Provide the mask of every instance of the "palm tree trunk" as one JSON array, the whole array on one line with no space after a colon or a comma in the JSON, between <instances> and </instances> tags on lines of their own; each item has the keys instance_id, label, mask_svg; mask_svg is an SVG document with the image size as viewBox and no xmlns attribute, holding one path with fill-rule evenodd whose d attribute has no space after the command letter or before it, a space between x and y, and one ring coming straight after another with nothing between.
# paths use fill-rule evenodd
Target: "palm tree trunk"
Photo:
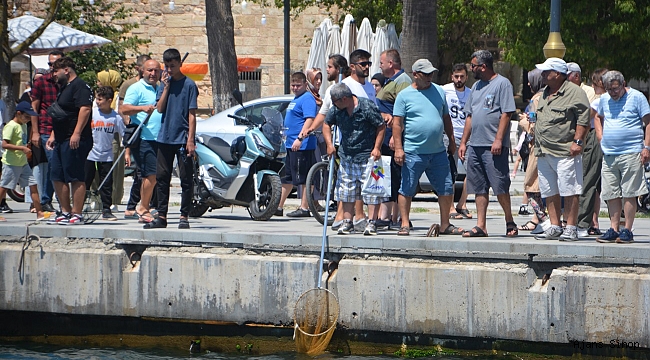
<instances>
[{"instance_id":1,"label":"palm tree trunk","mask_svg":"<svg viewBox=\"0 0 650 360\"><path fill-rule=\"evenodd\" d=\"M402 67L410 74L411 66L417 59L425 58L431 61L434 66L437 66L437 19L436 14L437 0L403 0L403 17L402 36L400 52L402 60Z\"/></svg>"}]
</instances>

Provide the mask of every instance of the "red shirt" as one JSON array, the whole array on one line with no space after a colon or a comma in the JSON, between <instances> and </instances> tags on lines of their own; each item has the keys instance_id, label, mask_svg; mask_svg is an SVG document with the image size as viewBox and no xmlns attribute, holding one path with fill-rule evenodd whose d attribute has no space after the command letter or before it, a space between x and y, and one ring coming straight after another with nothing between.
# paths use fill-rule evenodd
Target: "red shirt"
<instances>
[{"instance_id":1,"label":"red shirt","mask_svg":"<svg viewBox=\"0 0 650 360\"><path fill-rule=\"evenodd\" d=\"M32 100L40 100L40 108L34 110L39 113L38 121L39 133L43 135L50 135L52 131L52 118L46 113L51 104L55 102L57 98L58 89L57 84L53 81L51 73L48 73L36 80L31 89L31 96Z\"/></svg>"}]
</instances>

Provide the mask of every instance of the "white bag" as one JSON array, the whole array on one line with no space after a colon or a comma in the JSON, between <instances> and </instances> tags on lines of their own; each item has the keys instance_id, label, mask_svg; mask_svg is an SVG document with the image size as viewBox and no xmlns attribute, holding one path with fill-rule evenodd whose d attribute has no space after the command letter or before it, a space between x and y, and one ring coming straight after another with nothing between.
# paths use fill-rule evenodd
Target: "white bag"
<instances>
[{"instance_id":1,"label":"white bag","mask_svg":"<svg viewBox=\"0 0 650 360\"><path fill-rule=\"evenodd\" d=\"M362 195L371 196L383 197L387 198L391 196L391 176L390 172L391 156L381 156L380 160L374 161L372 157L368 160L368 163L364 172L363 179L364 179L361 193Z\"/></svg>"}]
</instances>

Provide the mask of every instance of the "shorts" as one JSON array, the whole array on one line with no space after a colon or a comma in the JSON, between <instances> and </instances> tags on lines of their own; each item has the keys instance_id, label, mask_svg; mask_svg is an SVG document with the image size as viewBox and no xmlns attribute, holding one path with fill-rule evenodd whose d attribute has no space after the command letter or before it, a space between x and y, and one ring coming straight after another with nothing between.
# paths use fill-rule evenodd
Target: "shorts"
<instances>
[{"instance_id":1,"label":"shorts","mask_svg":"<svg viewBox=\"0 0 650 360\"><path fill-rule=\"evenodd\" d=\"M138 147L134 148L132 152L138 169L142 177L155 176L157 169L157 142L150 140L141 140Z\"/></svg>"},{"instance_id":2,"label":"shorts","mask_svg":"<svg viewBox=\"0 0 650 360\"><path fill-rule=\"evenodd\" d=\"M65 183L78 182L85 182L85 163L89 153L93 145L92 137L87 139L81 139L77 149L71 149L69 139L62 142L56 141L49 165L51 174L51 180Z\"/></svg>"},{"instance_id":3,"label":"shorts","mask_svg":"<svg viewBox=\"0 0 650 360\"><path fill-rule=\"evenodd\" d=\"M557 157L549 155L538 156L538 178L540 191L542 198L546 198L560 194L561 197L580 195L582 191L583 176L582 155L578 155L574 157Z\"/></svg>"},{"instance_id":4,"label":"shorts","mask_svg":"<svg viewBox=\"0 0 650 360\"><path fill-rule=\"evenodd\" d=\"M634 198L648 193L648 189L645 183L644 174L644 167L641 161L640 153L630 153L632 154L610 155L603 155L601 176L602 182L602 188L601 199L608 200L620 198Z\"/></svg>"},{"instance_id":5,"label":"shorts","mask_svg":"<svg viewBox=\"0 0 650 360\"><path fill-rule=\"evenodd\" d=\"M3 164L2 169L2 175L0 179L0 187L7 189L14 189L18 183L22 187L27 187L32 186L37 184L36 180L33 175L32 170L28 164L21 166L12 166Z\"/></svg>"},{"instance_id":6,"label":"shorts","mask_svg":"<svg viewBox=\"0 0 650 360\"><path fill-rule=\"evenodd\" d=\"M509 174L509 165L508 161L509 155L509 148L502 148L501 155L493 155L491 152L491 147L483 146L468 146L465 158L467 189L467 194L489 194L490 187L496 196L504 194L509 194L510 181Z\"/></svg>"},{"instance_id":7,"label":"shorts","mask_svg":"<svg viewBox=\"0 0 650 360\"><path fill-rule=\"evenodd\" d=\"M315 150L305 150L293 151L287 148L287 154L285 162L285 173L282 179L282 184L291 184L297 186L305 184L308 173L310 169L315 163L315 156L314 154Z\"/></svg>"},{"instance_id":8,"label":"shorts","mask_svg":"<svg viewBox=\"0 0 650 360\"><path fill-rule=\"evenodd\" d=\"M406 153L404 163L402 167L401 182L399 193L404 196L408 197L412 197L416 195L418 183L422 174L425 173L435 192L440 196L453 195L453 183L448 154L444 151L433 154L418 154Z\"/></svg>"},{"instance_id":9,"label":"shorts","mask_svg":"<svg viewBox=\"0 0 650 360\"><path fill-rule=\"evenodd\" d=\"M335 195L336 200L346 203L352 203L358 200L363 200L364 203L370 205L376 205L387 200L387 198L373 196L361 195L362 186L365 180L363 176L367 165L367 163L360 163L341 160L339 167Z\"/></svg>"}]
</instances>

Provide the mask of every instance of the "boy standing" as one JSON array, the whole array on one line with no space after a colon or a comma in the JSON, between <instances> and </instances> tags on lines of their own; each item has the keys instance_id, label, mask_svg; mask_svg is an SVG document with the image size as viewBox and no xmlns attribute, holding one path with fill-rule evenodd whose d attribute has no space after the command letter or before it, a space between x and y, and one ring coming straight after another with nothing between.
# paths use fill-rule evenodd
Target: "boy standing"
<instances>
[{"instance_id":1,"label":"boy standing","mask_svg":"<svg viewBox=\"0 0 650 360\"><path fill-rule=\"evenodd\" d=\"M100 179L100 183L104 180L109 173L113 163L113 150L112 141L116 132L123 136L125 127L121 117L111 107L114 95L112 88L107 86L103 86L96 90L95 99L97 107L93 108L91 125L93 133L93 147L89 154L85 164L85 180L86 188L89 189L97 172L99 172ZM102 211L102 219L109 221L116 221L117 219L112 213L110 209L112 204L112 189L113 177L110 175L100 190L103 210Z\"/></svg>"},{"instance_id":2,"label":"boy standing","mask_svg":"<svg viewBox=\"0 0 650 360\"><path fill-rule=\"evenodd\" d=\"M26 146L27 142L27 129L26 124L31 121L31 116L37 115L29 102L24 101L16 105L16 113L15 118L6 124L3 130L2 147L6 150L2 157L3 168L2 175L0 179L0 198L4 198L8 190L15 188L17 182L24 186L29 186L32 200L37 213L37 219L43 219L50 215L43 212L41 205L36 181L28 164L28 155L32 150ZM0 218L0 221L4 221L4 218Z\"/></svg>"},{"instance_id":3,"label":"boy standing","mask_svg":"<svg viewBox=\"0 0 650 360\"><path fill-rule=\"evenodd\" d=\"M305 185L307 174L315 161L316 137L312 136L301 137L300 134L310 127L317 113L317 107L315 99L307 89L307 83L305 73L297 72L291 76L291 88L295 95L287 109L284 125L287 129L287 136L285 145L287 150L286 167L286 173L282 180L282 193L279 208L276 212L275 216L282 216L284 204L293 187L302 185L301 206L296 210L287 214L288 217L311 217L307 201L307 189Z\"/></svg>"},{"instance_id":4,"label":"boy standing","mask_svg":"<svg viewBox=\"0 0 650 360\"><path fill-rule=\"evenodd\" d=\"M163 54L163 60L165 67L161 80L162 86L158 86L157 99L157 111L162 114L161 125L157 140L158 144L156 174L158 202L158 218L151 222L144 225L144 229L157 228L166 228L171 176L174 156L177 157L182 190L179 229L190 229L188 218L192 204L193 188L193 158L195 151L196 114L198 93L198 89L194 81L185 76L180 69L182 63L179 51L175 49L168 49Z\"/></svg>"}]
</instances>

